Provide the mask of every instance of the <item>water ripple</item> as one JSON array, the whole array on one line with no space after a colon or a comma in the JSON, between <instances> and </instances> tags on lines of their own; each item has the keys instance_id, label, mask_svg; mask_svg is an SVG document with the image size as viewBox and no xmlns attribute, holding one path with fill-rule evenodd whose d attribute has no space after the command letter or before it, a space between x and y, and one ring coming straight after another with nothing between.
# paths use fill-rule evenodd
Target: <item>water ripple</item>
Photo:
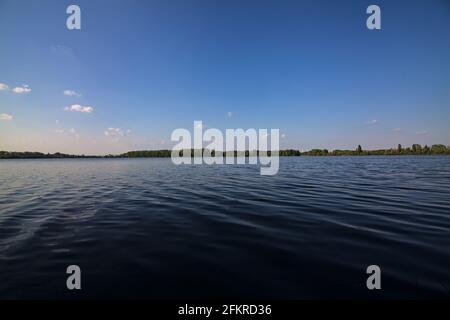
<instances>
[{"instance_id":1,"label":"water ripple","mask_svg":"<svg viewBox=\"0 0 450 320\"><path fill-rule=\"evenodd\" d=\"M383 298L425 298L450 296L450 157L314 157L282 158L279 174L272 177L260 176L258 166L174 166L169 159L127 159L1 160L0 168L0 297L5 298L70 298L65 286L65 268L72 263L82 266L86 288L80 297L133 297L162 298L191 297L302 298L332 298L371 297L365 286L365 268L371 264L379 264L383 271Z\"/></svg>"}]
</instances>

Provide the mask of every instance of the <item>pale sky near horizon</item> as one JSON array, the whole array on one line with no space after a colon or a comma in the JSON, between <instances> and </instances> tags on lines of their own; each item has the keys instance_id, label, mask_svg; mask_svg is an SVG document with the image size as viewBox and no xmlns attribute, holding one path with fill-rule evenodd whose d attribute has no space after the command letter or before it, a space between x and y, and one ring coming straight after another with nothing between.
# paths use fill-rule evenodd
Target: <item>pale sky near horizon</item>
<instances>
[{"instance_id":1,"label":"pale sky near horizon","mask_svg":"<svg viewBox=\"0 0 450 320\"><path fill-rule=\"evenodd\" d=\"M283 137L280 142L281 148L309 149L313 148L354 149L359 143L366 149L395 147L399 145L450 143L450 2L443 0L421 1L353 1L197 0L122 1L118 0L63 1L0 0L0 150L96 154L119 153L131 150L170 148L170 133L177 128L193 129L193 120L202 120L207 128L279 128ZM66 7L74 3L81 7L82 30L67 30L66 25ZM382 30L368 30L366 9L372 3L381 7Z\"/></svg>"}]
</instances>

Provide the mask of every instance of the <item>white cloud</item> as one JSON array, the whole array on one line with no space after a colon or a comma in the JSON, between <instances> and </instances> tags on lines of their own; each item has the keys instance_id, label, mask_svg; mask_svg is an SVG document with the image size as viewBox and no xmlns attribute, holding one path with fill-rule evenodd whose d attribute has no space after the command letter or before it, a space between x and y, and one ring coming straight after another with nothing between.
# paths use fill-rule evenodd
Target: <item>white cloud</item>
<instances>
[{"instance_id":1,"label":"white cloud","mask_svg":"<svg viewBox=\"0 0 450 320\"><path fill-rule=\"evenodd\" d=\"M0 90L9 90L9 86L3 83L0 83Z\"/></svg>"},{"instance_id":2,"label":"white cloud","mask_svg":"<svg viewBox=\"0 0 450 320\"><path fill-rule=\"evenodd\" d=\"M403 130L400 128L395 128L391 130L394 132L399 132Z\"/></svg>"},{"instance_id":3,"label":"white cloud","mask_svg":"<svg viewBox=\"0 0 450 320\"><path fill-rule=\"evenodd\" d=\"M19 86L12 89L11 91L18 94L22 94L31 92L31 88L27 85L22 85L24 86Z\"/></svg>"},{"instance_id":4,"label":"white cloud","mask_svg":"<svg viewBox=\"0 0 450 320\"><path fill-rule=\"evenodd\" d=\"M416 132L416 135L424 135L428 134L428 131L426 130L422 130L424 131L420 131Z\"/></svg>"},{"instance_id":5,"label":"white cloud","mask_svg":"<svg viewBox=\"0 0 450 320\"><path fill-rule=\"evenodd\" d=\"M123 136L123 133L121 129L119 128L109 128L105 130L104 133L105 136L111 136L115 137L119 136Z\"/></svg>"},{"instance_id":6,"label":"white cloud","mask_svg":"<svg viewBox=\"0 0 450 320\"><path fill-rule=\"evenodd\" d=\"M74 96L79 97L82 95L73 90L64 90L63 93L66 96Z\"/></svg>"},{"instance_id":7,"label":"white cloud","mask_svg":"<svg viewBox=\"0 0 450 320\"><path fill-rule=\"evenodd\" d=\"M376 119L372 119L374 120L367 121L366 124L370 125L374 125L379 123L380 122Z\"/></svg>"},{"instance_id":8,"label":"white cloud","mask_svg":"<svg viewBox=\"0 0 450 320\"><path fill-rule=\"evenodd\" d=\"M228 118L232 118L234 114L231 112L227 112L227 116Z\"/></svg>"},{"instance_id":9,"label":"white cloud","mask_svg":"<svg viewBox=\"0 0 450 320\"><path fill-rule=\"evenodd\" d=\"M88 106L82 106L78 104L75 104L65 108L66 111L72 111L86 113L91 113L95 110L92 107Z\"/></svg>"},{"instance_id":10,"label":"white cloud","mask_svg":"<svg viewBox=\"0 0 450 320\"><path fill-rule=\"evenodd\" d=\"M0 115L0 120L9 121L13 120L13 116L8 114L3 113L1 114Z\"/></svg>"},{"instance_id":11,"label":"white cloud","mask_svg":"<svg viewBox=\"0 0 450 320\"><path fill-rule=\"evenodd\" d=\"M284 139L286 136L285 134L282 134L281 137L282 138Z\"/></svg>"}]
</instances>

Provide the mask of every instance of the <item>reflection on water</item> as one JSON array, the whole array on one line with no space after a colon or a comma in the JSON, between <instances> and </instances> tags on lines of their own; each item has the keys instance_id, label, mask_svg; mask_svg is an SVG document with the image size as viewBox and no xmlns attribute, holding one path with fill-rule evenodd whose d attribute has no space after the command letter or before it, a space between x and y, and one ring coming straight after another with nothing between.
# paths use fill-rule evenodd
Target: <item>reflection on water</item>
<instances>
[{"instance_id":1,"label":"reflection on water","mask_svg":"<svg viewBox=\"0 0 450 320\"><path fill-rule=\"evenodd\" d=\"M275 176L261 176L257 165L224 166L174 166L169 159L114 159L0 160L0 298L112 298L116 297L165 298L229 297L260 298L412 298L450 297L450 157L312 157L282 158L279 174ZM66 290L66 266L77 263L82 269L82 291L75 292ZM382 268L382 291L367 291L365 268L373 263Z\"/></svg>"}]
</instances>

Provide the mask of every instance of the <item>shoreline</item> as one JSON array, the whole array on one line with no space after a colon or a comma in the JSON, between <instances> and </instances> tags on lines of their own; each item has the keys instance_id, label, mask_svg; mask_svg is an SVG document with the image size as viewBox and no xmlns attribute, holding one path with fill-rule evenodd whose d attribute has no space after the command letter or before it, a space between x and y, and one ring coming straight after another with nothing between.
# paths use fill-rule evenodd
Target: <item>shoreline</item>
<instances>
[{"instance_id":1,"label":"shoreline","mask_svg":"<svg viewBox=\"0 0 450 320\"><path fill-rule=\"evenodd\" d=\"M277 152L280 157L316 156L325 157L356 156L405 156L412 155L416 156L443 155L450 155L450 146L446 146L442 144L433 144L431 147L414 144L410 147L404 148L399 144L397 148L370 150L363 150L360 145L354 150L340 150L338 149L330 151L326 149L313 149L303 152L299 150L291 149L284 149ZM172 150L164 149L159 150L149 150L129 151L123 154L93 155L76 155L60 153L24 152L20 152L0 151L0 159L83 159L106 158L170 158L172 155ZM224 157L230 156L233 157L242 157L265 156L266 152L257 150L247 151L229 151L228 152L218 151ZM212 158L218 156L214 150L201 149L187 149L178 151L181 157L184 151L190 153L191 157L196 157L199 152L204 157L203 153L208 152ZM267 150L267 156L271 156L272 152Z\"/></svg>"},{"instance_id":2,"label":"shoreline","mask_svg":"<svg viewBox=\"0 0 450 320\"><path fill-rule=\"evenodd\" d=\"M79 156L73 155L75 156L59 157L48 156L36 157L0 157L0 160L40 160L38 159L47 160L54 160L87 159L87 160L92 159L137 159L160 158L165 158L163 159L172 158L169 156L143 156L139 157L121 156ZM279 157L287 158L294 157L318 157L322 158L357 157L393 157L397 156L401 157L416 156L426 157L437 156L450 156L450 154L446 153L442 153L440 154L355 154L357 155L348 154L332 155L334 154L324 155L279 155ZM256 156L242 156L234 156L234 158L243 157L247 158Z\"/></svg>"}]
</instances>

